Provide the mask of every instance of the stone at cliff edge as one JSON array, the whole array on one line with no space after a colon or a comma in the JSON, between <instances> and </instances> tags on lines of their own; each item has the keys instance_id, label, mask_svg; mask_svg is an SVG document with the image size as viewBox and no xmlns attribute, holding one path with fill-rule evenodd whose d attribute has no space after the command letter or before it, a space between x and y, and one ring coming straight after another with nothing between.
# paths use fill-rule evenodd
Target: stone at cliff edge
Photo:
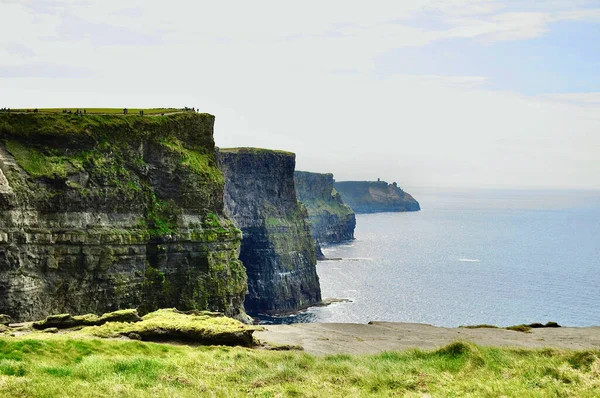
<instances>
[{"instance_id":1,"label":"stone at cliff edge","mask_svg":"<svg viewBox=\"0 0 600 398\"><path fill-rule=\"evenodd\" d=\"M317 251L320 251L319 244L328 243L337 243L354 239L354 231L356 223L354 211L347 205L343 201L341 196L334 188L334 183L333 174L323 174L300 171L296 171L294 175L296 190L298 198L307 208L311 224L312 235L317 243Z\"/></svg>"},{"instance_id":2,"label":"stone at cliff edge","mask_svg":"<svg viewBox=\"0 0 600 398\"><path fill-rule=\"evenodd\" d=\"M24 114L0 113L0 313L6 313L17 321L35 320L57 313L103 313L125 308L138 308L142 314L163 307L214 310L241 319L247 319L243 309L243 300L247 290L247 280L244 268L238 259L241 233L223 213L223 175L216 166L213 132L214 117L208 114L184 113L166 116L82 115L30 113Z\"/></svg>"},{"instance_id":3,"label":"stone at cliff edge","mask_svg":"<svg viewBox=\"0 0 600 398\"><path fill-rule=\"evenodd\" d=\"M295 155L292 153L251 148L218 149L219 167L223 170L225 177L225 208L227 213L236 223L243 232L243 237L240 256L248 275L248 293L245 304L247 312L273 314L290 312L321 302L321 295L319 281L316 271L316 260L314 242L311 235L307 212L304 206L297 201L294 182Z\"/></svg>"},{"instance_id":4,"label":"stone at cliff edge","mask_svg":"<svg viewBox=\"0 0 600 398\"><path fill-rule=\"evenodd\" d=\"M405 192L394 183L390 184L384 181L341 181L334 184L335 189L340 193L345 203L347 204L357 213L395 212L416 211L420 210L419 203L409 194Z\"/></svg>"}]
</instances>

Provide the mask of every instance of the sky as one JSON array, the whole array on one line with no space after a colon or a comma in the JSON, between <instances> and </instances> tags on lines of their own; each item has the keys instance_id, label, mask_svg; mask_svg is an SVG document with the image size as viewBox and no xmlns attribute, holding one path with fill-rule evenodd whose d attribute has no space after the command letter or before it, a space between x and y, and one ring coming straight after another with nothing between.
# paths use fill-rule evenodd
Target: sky
<instances>
[{"instance_id":1,"label":"sky","mask_svg":"<svg viewBox=\"0 0 600 398\"><path fill-rule=\"evenodd\" d=\"M336 180L385 180L409 187L600 189L600 0L495 1L491 0L299 1L178 1L126 0L78 1L0 0L0 107L194 107L216 116L215 141L221 147L251 146L295 151L298 170L334 173Z\"/></svg>"}]
</instances>

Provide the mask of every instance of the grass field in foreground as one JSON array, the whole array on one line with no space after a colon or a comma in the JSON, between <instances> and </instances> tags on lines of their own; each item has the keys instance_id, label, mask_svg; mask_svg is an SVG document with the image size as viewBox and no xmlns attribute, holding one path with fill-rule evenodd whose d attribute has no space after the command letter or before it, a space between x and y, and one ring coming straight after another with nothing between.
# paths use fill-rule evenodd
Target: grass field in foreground
<instances>
[{"instance_id":1,"label":"grass field in foreground","mask_svg":"<svg viewBox=\"0 0 600 398\"><path fill-rule=\"evenodd\" d=\"M600 397L600 352L596 351L519 350L515 349L486 348L458 342L436 351L412 351L365 356L337 355L318 357L297 351L281 352L225 347L196 347L127 341L88 339L70 339L56 334L32 339L0 338L0 397L152 397L245 396L276 397L335 397L380 396L449 397L467 396L476 397L540 397L557 396Z\"/></svg>"}]
</instances>

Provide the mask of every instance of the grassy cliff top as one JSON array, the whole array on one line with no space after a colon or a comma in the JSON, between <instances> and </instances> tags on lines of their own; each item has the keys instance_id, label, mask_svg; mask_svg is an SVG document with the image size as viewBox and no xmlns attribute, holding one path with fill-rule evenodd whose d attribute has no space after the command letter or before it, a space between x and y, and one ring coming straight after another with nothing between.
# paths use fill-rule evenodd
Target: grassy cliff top
<instances>
[{"instance_id":1,"label":"grassy cliff top","mask_svg":"<svg viewBox=\"0 0 600 398\"><path fill-rule=\"evenodd\" d=\"M58 113L69 112L74 113L78 111L85 112L85 114L124 114L124 110L127 109L127 114L130 115L139 114L141 110L146 115L157 115L171 113L176 113L185 112L185 109L173 108L95 108L67 107L65 108L34 108L12 109L9 112L16 113L41 113Z\"/></svg>"},{"instance_id":2,"label":"grassy cliff top","mask_svg":"<svg viewBox=\"0 0 600 398\"><path fill-rule=\"evenodd\" d=\"M272 153L273 154L278 154L290 156L294 156L295 158L295 153L287 151L261 148L247 147L239 147L235 148L219 148L219 153L251 154L255 154L259 155Z\"/></svg>"},{"instance_id":3,"label":"grassy cliff top","mask_svg":"<svg viewBox=\"0 0 600 398\"><path fill-rule=\"evenodd\" d=\"M21 113L13 111L9 112L0 112L0 136L9 136L31 140L47 138L53 140L64 139L66 143L86 141L100 141L104 139L117 140L130 140L149 138L158 139L169 136L177 138L192 145L214 145L212 140L214 121L214 116L206 113L183 112L151 116L135 114L126 115L113 113L89 114L77 114L45 112L31 112Z\"/></svg>"}]
</instances>

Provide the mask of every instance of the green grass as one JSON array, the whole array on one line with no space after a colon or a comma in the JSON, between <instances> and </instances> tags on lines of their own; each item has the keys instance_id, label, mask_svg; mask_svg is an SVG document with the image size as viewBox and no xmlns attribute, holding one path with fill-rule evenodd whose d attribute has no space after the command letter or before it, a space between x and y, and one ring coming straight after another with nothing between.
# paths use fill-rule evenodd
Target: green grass
<instances>
[{"instance_id":1,"label":"green grass","mask_svg":"<svg viewBox=\"0 0 600 398\"><path fill-rule=\"evenodd\" d=\"M47 156L35 148L30 146L26 146L17 141L11 140L6 140L6 149L12 154L23 169L33 177L40 177L44 176L55 177L66 177L69 164L63 157L57 156Z\"/></svg>"},{"instance_id":2,"label":"green grass","mask_svg":"<svg viewBox=\"0 0 600 398\"><path fill-rule=\"evenodd\" d=\"M153 117L147 117L134 114L126 117L118 114L89 114L82 116L73 114L51 113L14 113L0 112L0 135L5 135L39 141L48 138L68 140L60 143L92 144L108 140L114 143L118 141L133 142L139 139L151 138L158 141L162 138L173 136L189 144L202 146L207 144L213 147L212 134L214 116L205 113L185 112Z\"/></svg>"},{"instance_id":3,"label":"green grass","mask_svg":"<svg viewBox=\"0 0 600 398\"><path fill-rule=\"evenodd\" d=\"M182 159L181 163L197 173L207 176L217 183L224 184L224 179L223 174L218 170L214 161L214 154L207 154L202 148L195 148L191 149L186 147L179 139L172 137L169 138L161 140L160 143L179 155Z\"/></svg>"},{"instance_id":4,"label":"green grass","mask_svg":"<svg viewBox=\"0 0 600 398\"><path fill-rule=\"evenodd\" d=\"M309 200L301 201L306 207L309 213L317 217L325 213L336 215L343 217L352 214L353 210L348 206L333 199L333 197L328 200L321 199Z\"/></svg>"},{"instance_id":5,"label":"green grass","mask_svg":"<svg viewBox=\"0 0 600 398\"><path fill-rule=\"evenodd\" d=\"M87 114L123 114L123 108L78 108L68 107L66 108L38 108L38 113L61 113L65 110L74 113L78 110L82 112L85 110ZM183 109L175 108L128 108L128 115L137 115L143 110L145 115L156 115L164 113L174 113L183 111ZM25 112L32 111L36 108L28 108L24 109L11 109L12 112Z\"/></svg>"},{"instance_id":6,"label":"green grass","mask_svg":"<svg viewBox=\"0 0 600 398\"><path fill-rule=\"evenodd\" d=\"M370 356L336 355L317 357L301 352L278 352L240 348L175 346L129 341L75 340L54 335L41 339L0 338L0 396L15 397L192 397L205 396L228 397L359 397L363 396L454 397L541 397L558 396L597 397L600 393L600 352L575 352L548 350L533 351L480 347L469 344L455 343L436 351L388 352Z\"/></svg>"}]
</instances>

